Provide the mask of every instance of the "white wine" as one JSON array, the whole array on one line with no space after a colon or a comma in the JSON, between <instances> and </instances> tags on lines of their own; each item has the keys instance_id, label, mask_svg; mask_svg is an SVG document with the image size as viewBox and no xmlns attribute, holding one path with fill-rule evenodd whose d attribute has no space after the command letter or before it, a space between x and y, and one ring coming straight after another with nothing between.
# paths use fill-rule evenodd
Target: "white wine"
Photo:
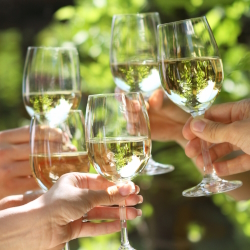
<instances>
[{"instance_id":1,"label":"white wine","mask_svg":"<svg viewBox=\"0 0 250 250\"><path fill-rule=\"evenodd\" d=\"M116 85L121 89L127 92L141 92L145 97L149 97L152 93L155 90L161 86L161 83L159 73L158 64L151 62L146 62L144 63L129 63L111 64L111 71Z\"/></svg>"},{"instance_id":2,"label":"white wine","mask_svg":"<svg viewBox=\"0 0 250 250\"><path fill-rule=\"evenodd\" d=\"M217 57L202 57L198 58L181 58L177 60L168 60L159 63L162 85L166 93L171 100L185 111L194 115L203 112L211 106L217 95L221 90L223 78L224 78L222 60Z\"/></svg>"},{"instance_id":3,"label":"white wine","mask_svg":"<svg viewBox=\"0 0 250 250\"><path fill-rule=\"evenodd\" d=\"M43 114L50 112L54 110L62 110L77 109L80 103L81 97L81 92L79 91L68 91L64 90L66 91L54 91L42 93L40 92L32 92L28 94L24 94L23 98L26 109L30 116L32 116L36 113L45 113Z\"/></svg>"},{"instance_id":4,"label":"white wine","mask_svg":"<svg viewBox=\"0 0 250 250\"><path fill-rule=\"evenodd\" d=\"M37 181L39 185L42 189L47 190L52 187L52 186L59 178L61 176L66 173L73 172L77 172L88 173L90 167L89 160L87 152L65 152L63 153L55 153L51 155L45 154L47 155L41 154L35 154L30 156L31 167L33 174Z\"/></svg>"},{"instance_id":5,"label":"white wine","mask_svg":"<svg viewBox=\"0 0 250 250\"><path fill-rule=\"evenodd\" d=\"M116 183L123 180L129 180L136 176L143 170L147 163L151 153L150 147L151 145L151 140L147 137L140 136L136 137L127 137L107 138L103 139L95 138L87 142L88 146L88 151L91 162L95 168L98 173L102 175L109 180Z\"/></svg>"}]
</instances>

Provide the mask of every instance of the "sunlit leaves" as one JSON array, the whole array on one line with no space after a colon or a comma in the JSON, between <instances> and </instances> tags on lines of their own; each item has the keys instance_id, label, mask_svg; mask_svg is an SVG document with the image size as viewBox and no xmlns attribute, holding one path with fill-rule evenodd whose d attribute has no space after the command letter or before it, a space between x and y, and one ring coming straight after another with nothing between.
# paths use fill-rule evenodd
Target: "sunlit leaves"
<instances>
[{"instance_id":1,"label":"sunlit leaves","mask_svg":"<svg viewBox=\"0 0 250 250\"><path fill-rule=\"evenodd\" d=\"M75 8L72 6L67 6L63 7L56 12L55 11L54 17L58 20L66 20L70 19L74 16L75 12Z\"/></svg>"}]
</instances>

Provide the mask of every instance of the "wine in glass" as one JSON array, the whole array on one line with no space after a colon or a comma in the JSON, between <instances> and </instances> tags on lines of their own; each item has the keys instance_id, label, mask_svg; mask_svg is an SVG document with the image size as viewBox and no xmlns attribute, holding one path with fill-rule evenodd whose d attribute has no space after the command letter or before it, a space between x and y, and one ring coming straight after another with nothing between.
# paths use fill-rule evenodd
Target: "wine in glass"
<instances>
[{"instance_id":1,"label":"wine in glass","mask_svg":"<svg viewBox=\"0 0 250 250\"><path fill-rule=\"evenodd\" d=\"M23 99L25 107L30 116L39 115L46 116L46 119L51 120L51 122L57 122L58 116L65 112L67 113L69 110L78 108L81 99L80 82L79 60L76 48L52 47L28 47L26 57L23 76L23 85L22 87Z\"/></svg>"},{"instance_id":2,"label":"wine in glass","mask_svg":"<svg viewBox=\"0 0 250 250\"><path fill-rule=\"evenodd\" d=\"M160 20L159 13L142 13L140 14L133 14L117 15L113 16L110 52L110 65L112 74L116 85L122 90L126 92L142 92L145 99L148 99L153 92L161 86L161 83L159 73L159 68L157 62L157 25L160 24ZM153 175L166 173L171 171L175 168L170 165L162 164L155 162L151 157L144 171L148 175Z\"/></svg>"},{"instance_id":3,"label":"wine in glass","mask_svg":"<svg viewBox=\"0 0 250 250\"><path fill-rule=\"evenodd\" d=\"M143 97L141 93L132 93L101 94L103 95L89 95L86 113L86 139L88 152L91 163L99 174L116 184L125 183L132 179L142 172L150 157L151 153L151 145L149 121L148 116ZM120 250L135 249L130 246L128 238L126 223L126 211L125 202L119 204L120 209L121 231L121 243Z\"/></svg>"},{"instance_id":4,"label":"wine in glass","mask_svg":"<svg viewBox=\"0 0 250 250\"><path fill-rule=\"evenodd\" d=\"M42 189L46 191L52 187L53 185L63 174L71 172L77 172L88 173L90 165L88 155L86 148L84 121L82 111L78 110L71 110L65 115L64 119L52 125L50 120L41 115L39 116L39 120L36 115L31 119L30 134L30 143L31 147L30 162L33 175ZM69 245L67 242L64 250L69 250Z\"/></svg>"},{"instance_id":5,"label":"wine in glass","mask_svg":"<svg viewBox=\"0 0 250 250\"><path fill-rule=\"evenodd\" d=\"M162 85L168 97L176 104L185 111L189 113L194 117L204 115L205 111L210 107L219 93L222 85L224 75L222 61L219 55L218 48L212 32L205 16L204 17L194 18L176 22L158 25L158 58ZM202 196L225 192L232 190L241 186L243 184L239 181L227 181L218 177L212 163L207 142L201 139L201 146L204 164L204 176L202 181L196 186L187 190L183 191L183 195L189 197Z\"/></svg>"}]
</instances>

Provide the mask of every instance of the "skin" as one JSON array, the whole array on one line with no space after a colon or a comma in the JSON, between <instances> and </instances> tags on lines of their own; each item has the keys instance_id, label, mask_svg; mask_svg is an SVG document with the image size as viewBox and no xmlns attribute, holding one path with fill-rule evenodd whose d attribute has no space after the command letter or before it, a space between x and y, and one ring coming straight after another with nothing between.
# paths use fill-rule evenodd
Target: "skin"
<instances>
[{"instance_id":1,"label":"skin","mask_svg":"<svg viewBox=\"0 0 250 250\"><path fill-rule=\"evenodd\" d=\"M157 89L153 94L148 101L148 113L150 121L151 132L152 140L161 141L175 141L179 144L184 147L187 141L182 134L182 130L183 126L187 120L191 116L185 112L168 99L162 89Z\"/></svg>"},{"instance_id":2,"label":"skin","mask_svg":"<svg viewBox=\"0 0 250 250\"><path fill-rule=\"evenodd\" d=\"M240 188L230 193L235 198L239 200L250 198L249 192L250 186L248 181L250 173L250 140L249 136L250 116L250 99L246 99L238 102L221 104L212 106L205 114L204 118L200 117L194 119L190 118L185 125L183 129L183 135L188 141L185 150L187 156L194 159L199 169L202 169L203 165L203 161L200 148L200 138L210 143L210 154L215 169L218 176L226 176L227 179L239 179L243 181L244 185ZM233 157L228 157L229 154Z\"/></svg>"},{"instance_id":3,"label":"skin","mask_svg":"<svg viewBox=\"0 0 250 250\"><path fill-rule=\"evenodd\" d=\"M29 190L35 190L39 189L38 185L32 176L31 168L29 162L29 157L30 151L29 140L30 138L29 133L29 129L27 126L21 128L13 129L0 132L0 189L0 199L9 195L22 194Z\"/></svg>"},{"instance_id":4,"label":"skin","mask_svg":"<svg viewBox=\"0 0 250 250\"><path fill-rule=\"evenodd\" d=\"M19 249L43 249L62 249L66 242L75 238L95 236L99 235L112 233L120 231L119 211L118 207L108 207L125 201L127 206L134 205L143 201L142 197L138 194L140 188L131 182L120 186L116 186L99 175L93 174L70 173L63 175L49 191L38 198L24 205L8 208L0 211L0 249L6 249L10 250ZM141 211L130 207L126 209L126 215L127 219L133 219L141 215ZM111 219L115 221L98 223L86 222L82 222L82 216L88 212L87 220L102 220Z\"/></svg>"}]
</instances>

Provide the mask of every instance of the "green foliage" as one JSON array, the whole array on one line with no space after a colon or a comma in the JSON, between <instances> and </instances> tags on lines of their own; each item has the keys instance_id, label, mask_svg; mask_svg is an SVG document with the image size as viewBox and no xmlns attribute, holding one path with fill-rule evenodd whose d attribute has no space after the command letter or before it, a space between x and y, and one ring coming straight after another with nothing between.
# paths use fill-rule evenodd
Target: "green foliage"
<instances>
[{"instance_id":1,"label":"green foliage","mask_svg":"<svg viewBox=\"0 0 250 250\"><path fill-rule=\"evenodd\" d=\"M19 125L15 122L21 118L20 112L16 112L19 105L23 105L21 95L22 70L23 62L22 64L21 41L21 36L19 31L15 29L11 29L4 31L0 32L0 111L1 115L0 130Z\"/></svg>"},{"instance_id":2,"label":"green foliage","mask_svg":"<svg viewBox=\"0 0 250 250\"><path fill-rule=\"evenodd\" d=\"M88 250L92 249L105 250L109 249L112 250L116 250L120 247L119 238L118 234L110 234L112 235L108 235L95 237L95 239L93 242L93 238L84 238L78 242L80 242L80 248L77 250Z\"/></svg>"}]
</instances>

